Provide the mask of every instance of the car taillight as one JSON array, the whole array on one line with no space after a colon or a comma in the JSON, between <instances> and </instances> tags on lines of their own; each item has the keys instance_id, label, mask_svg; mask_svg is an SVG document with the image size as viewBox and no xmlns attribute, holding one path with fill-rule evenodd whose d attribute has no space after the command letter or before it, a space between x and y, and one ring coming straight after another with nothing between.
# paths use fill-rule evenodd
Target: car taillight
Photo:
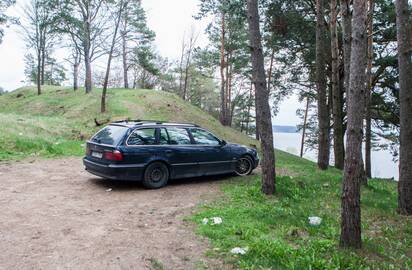
<instances>
[{"instance_id":1,"label":"car taillight","mask_svg":"<svg viewBox=\"0 0 412 270\"><path fill-rule=\"evenodd\" d=\"M122 161L123 159L123 155L120 151L116 150L115 150L111 152L110 151L104 152L104 158L108 160L117 161Z\"/></svg>"},{"instance_id":2,"label":"car taillight","mask_svg":"<svg viewBox=\"0 0 412 270\"><path fill-rule=\"evenodd\" d=\"M86 154L87 156L91 155L91 150L88 144L86 147Z\"/></svg>"}]
</instances>

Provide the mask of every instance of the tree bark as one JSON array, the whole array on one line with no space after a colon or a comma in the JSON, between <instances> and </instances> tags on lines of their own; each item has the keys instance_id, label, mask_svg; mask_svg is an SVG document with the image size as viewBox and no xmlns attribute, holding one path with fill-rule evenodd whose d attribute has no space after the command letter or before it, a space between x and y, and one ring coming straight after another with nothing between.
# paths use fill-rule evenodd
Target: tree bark
<instances>
[{"instance_id":1,"label":"tree bark","mask_svg":"<svg viewBox=\"0 0 412 270\"><path fill-rule=\"evenodd\" d=\"M270 93L271 87L271 83L272 77L273 67L275 52L275 47L272 47L271 50L270 63L269 67L268 76L267 88L269 93Z\"/></svg>"},{"instance_id":2,"label":"tree bark","mask_svg":"<svg viewBox=\"0 0 412 270\"><path fill-rule=\"evenodd\" d=\"M226 119L225 121L227 126L231 126L232 118L231 99L232 76L232 68L231 57L231 53L228 53L227 55L226 66L226 102L225 106L226 110Z\"/></svg>"},{"instance_id":3,"label":"tree bark","mask_svg":"<svg viewBox=\"0 0 412 270\"><path fill-rule=\"evenodd\" d=\"M76 58L75 61L75 63L73 65L73 88L75 92L78 88L78 77L79 61L78 63Z\"/></svg>"},{"instance_id":4,"label":"tree bark","mask_svg":"<svg viewBox=\"0 0 412 270\"><path fill-rule=\"evenodd\" d=\"M41 42L41 81L41 85L44 85L45 83L45 63L46 59L45 44L45 40L44 33Z\"/></svg>"},{"instance_id":5,"label":"tree bark","mask_svg":"<svg viewBox=\"0 0 412 270\"><path fill-rule=\"evenodd\" d=\"M246 134L249 134L249 128L250 116L251 104L253 89L253 83L251 80L250 84L249 95L249 99L247 107L247 111L246 124Z\"/></svg>"},{"instance_id":6,"label":"tree bark","mask_svg":"<svg viewBox=\"0 0 412 270\"><path fill-rule=\"evenodd\" d=\"M306 107L305 111L303 127L301 142L300 157L302 158L303 156L305 140L306 132L307 119L308 115L309 105L309 97L307 97Z\"/></svg>"},{"instance_id":7,"label":"tree bark","mask_svg":"<svg viewBox=\"0 0 412 270\"><path fill-rule=\"evenodd\" d=\"M273 137L271 116L271 112L269 104L269 93L267 90L267 85L264 67L264 62L259 21L258 5L257 0L247 0L247 13L249 29L249 39L251 52L252 72L253 79L256 91L257 108L257 113L260 124L261 145L262 153L262 192L265 194L273 194L275 191L276 173L275 168L275 157L273 141Z\"/></svg>"},{"instance_id":8,"label":"tree bark","mask_svg":"<svg viewBox=\"0 0 412 270\"><path fill-rule=\"evenodd\" d=\"M354 0L353 4L352 37L350 69L350 79L348 97L348 121L344 175L342 191L341 231L340 244L343 247L361 248L361 220L360 197L360 185L364 175L362 156L362 139L363 113L365 102L366 76L366 49L367 41L366 24L367 14L365 0Z\"/></svg>"},{"instance_id":9,"label":"tree bark","mask_svg":"<svg viewBox=\"0 0 412 270\"><path fill-rule=\"evenodd\" d=\"M344 139L343 116L343 95L341 87L339 80L340 79L339 72L340 61L339 60L339 48L337 32L337 0L330 0L331 17L330 22L331 44L332 66L332 91L333 101L332 105L333 123L333 133L334 143L333 141L334 153L335 167L339 169L344 169Z\"/></svg>"},{"instance_id":10,"label":"tree bark","mask_svg":"<svg viewBox=\"0 0 412 270\"><path fill-rule=\"evenodd\" d=\"M122 54L123 74L123 78L124 88L128 89L129 87L129 78L128 74L129 68L127 64L127 37L126 39L127 33L127 28L128 24L127 15L128 14L125 14L123 23L124 23L123 27L123 31L121 31L122 39ZM125 12L127 13L127 2L125 5Z\"/></svg>"},{"instance_id":11,"label":"tree bark","mask_svg":"<svg viewBox=\"0 0 412 270\"><path fill-rule=\"evenodd\" d=\"M261 135L260 137L260 133L259 129L260 130L259 126L260 120L259 122L257 110L258 104L256 96L256 88L255 90L255 139L258 141L260 141Z\"/></svg>"},{"instance_id":12,"label":"tree bark","mask_svg":"<svg viewBox=\"0 0 412 270\"><path fill-rule=\"evenodd\" d=\"M90 49L89 45L85 45L84 50L85 55L84 59L85 65L85 90L86 94L91 92L92 90L92 75L91 64L90 53Z\"/></svg>"},{"instance_id":13,"label":"tree bark","mask_svg":"<svg viewBox=\"0 0 412 270\"><path fill-rule=\"evenodd\" d=\"M220 59L220 66L221 88L220 92L221 100L220 122L225 126L227 125L226 121L227 117L226 112L227 112L226 105L225 81L225 64L226 66L225 59L225 15L223 11L222 10L221 19L221 38Z\"/></svg>"},{"instance_id":14,"label":"tree bark","mask_svg":"<svg viewBox=\"0 0 412 270\"><path fill-rule=\"evenodd\" d=\"M37 84L37 94L40 95L41 95L41 51L39 47L37 50L37 72L36 76Z\"/></svg>"},{"instance_id":15,"label":"tree bark","mask_svg":"<svg viewBox=\"0 0 412 270\"><path fill-rule=\"evenodd\" d=\"M90 50L91 50L90 26L90 21L89 23L90 17L89 19L88 17L86 22L84 22L85 28L85 36L83 42L84 57L85 65L85 90L86 94L91 92L92 90L92 75Z\"/></svg>"},{"instance_id":16,"label":"tree bark","mask_svg":"<svg viewBox=\"0 0 412 270\"><path fill-rule=\"evenodd\" d=\"M326 64L325 54L326 50L326 36L324 24L324 0L316 0L317 21L316 24L316 75L318 110L318 122L319 126L318 145L318 167L323 170L327 169L329 165L329 155L330 151L329 148L330 144L329 139L329 109L327 103L327 95L326 74L325 70Z\"/></svg>"},{"instance_id":17,"label":"tree bark","mask_svg":"<svg viewBox=\"0 0 412 270\"><path fill-rule=\"evenodd\" d=\"M183 37L182 42L182 47L180 60L179 69L179 75L180 73L179 80L179 94L183 96L183 65L185 50L185 37Z\"/></svg>"},{"instance_id":18,"label":"tree bark","mask_svg":"<svg viewBox=\"0 0 412 270\"><path fill-rule=\"evenodd\" d=\"M127 16L125 16L124 23L124 27L122 33L121 32L122 38L122 56L123 72L124 88L128 89L129 87L128 76L128 72L127 53L127 41L126 37L127 33Z\"/></svg>"},{"instance_id":19,"label":"tree bark","mask_svg":"<svg viewBox=\"0 0 412 270\"><path fill-rule=\"evenodd\" d=\"M400 88L400 92L399 96L400 102L400 156L399 163L400 173L398 185L398 210L401 215L412 215L412 75L412 40L410 12L408 4L408 0L396 0L397 35L398 45L399 82Z\"/></svg>"},{"instance_id":20,"label":"tree bark","mask_svg":"<svg viewBox=\"0 0 412 270\"><path fill-rule=\"evenodd\" d=\"M367 64L367 85L368 85L365 98L366 98L365 111L365 171L367 179L372 177L371 172L371 137L371 96L373 89L372 65L373 59L373 20L374 4L374 0L368 0L368 23L367 28L368 40L367 44L368 48L367 51L368 55Z\"/></svg>"},{"instance_id":21,"label":"tree bark","mask_svg":"<svg viewBox=\"0 0 412 270\"><path fill-rule=\"evenodd\" d=\"M352 28L351 24L352 16L350 10L350 5L351 7L350 1L352 0L341 0L340 2L342 18L343 51L344 61L344 92L348 92L349 87L350 71L351 46L351 38L352 40L351 34L352 30L350 29Z\"/></svg>"},{"instance_id":22,"label":"tree bark","mask_svg":"<svg viewBox=\"0 0 412 270\"><path fill-rule=\"evenodd\" d=\"M124 1L120 1L118 13L115 25L115 30L114 30L112 42L109 53L108 60L105 77L103 87L101 101L101 113L104 113L106 110L106 96L107 90L110 71L111 66L111 62L115 45L116 43L116 39L119 26L122 13L123 9L124 9L123 2Z\"/></svg>"}]
</instances>

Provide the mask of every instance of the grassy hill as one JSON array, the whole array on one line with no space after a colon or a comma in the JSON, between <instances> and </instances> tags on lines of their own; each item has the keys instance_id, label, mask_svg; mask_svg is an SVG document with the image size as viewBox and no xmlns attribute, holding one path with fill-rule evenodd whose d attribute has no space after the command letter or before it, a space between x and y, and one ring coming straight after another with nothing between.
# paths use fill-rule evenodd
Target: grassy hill
<instances>
[{"instance_id":1,"label":"grassy hill","mask_svg":"<svg viewBox=\"0 0 412 270\"><path fill-rule=\"evenodd\" d=\"M100 114L100 103L101 89L94 89L92 93L87 95L81 90L75 92L70 88L46 86L43 91L43 95L38 96L34 87L21 88L0 97L0 156L0 160L19 159L33 155L46 157L64 155L80 155L84 153L82 143L99 129L95 124L94 117L101 120L109 118L113 120L128 119L144 119L187 122L191 122L201 125L228 141L246 144L257 144L251 138L232 129L221 125L217 120L200 109L185 102L176 95L162 91L144 90L109 89L108 94L108 112L104 115Z\"/></svg>"},{"instance_id":2,"label":"grassy hill","mask_svg":"<svg viewBox=\"0 0 412 270\"><path fill-rule=\"evenodd\" d=\"M317 169L316 164L281 151L277 151L278 191L276 196L268 197L261 195L259 174L232 181L225 181L222 187L224 194L222 198L202 206L191 219L198 224L199 233L211 239L214 249L209 253L233 265L235 269L412 269L412 218L397 216L396 209L397 196L396 183L382 180L370 180L368 186L362 188L362 225L364 248L358 251L339 249L338 244L340 229L340 215L341 171L332 168L325 172ZM184 102L177 96L169 93L147 90L135 90L113 89L108 92L108 113L104 115L99 114L100 89L95 89L90 95L85 95L83 91L74 92L70 89L59 87L45 87L43 95L37 96L34 88L23 88L0 97L0 160L21 159L32 155L46 157L69 155L83 155L83 142L99 128L95 126L94 118L104 119L109 117L113 120L126 118L194 122L210 130L229 141L245 144L255 144L255 141L233 129L221 126L217 120L201 110ZM223 217L223 223L219 225L202 225L202 219L216 216ZM249 247L246 255L234 255L229 252L233 247ZM321 226L309 226L308 216L318 216L322 218Z\"/></svg>"}]
</instances>

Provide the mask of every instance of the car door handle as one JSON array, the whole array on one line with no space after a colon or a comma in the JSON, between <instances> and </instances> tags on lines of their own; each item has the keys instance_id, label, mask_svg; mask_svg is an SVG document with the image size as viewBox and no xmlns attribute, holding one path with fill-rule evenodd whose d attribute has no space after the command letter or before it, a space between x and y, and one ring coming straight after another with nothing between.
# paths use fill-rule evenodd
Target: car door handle
<instances>
[{"instance_id":1,"label":"car door handle","mask_svg":"<svg viewBox=\"0 0 412 270\"><path fill-rule=\"evenodd\" d=\"M171 150L165 150L165 153L170 154L174 151Z\"/></svg>"}]
</instances>

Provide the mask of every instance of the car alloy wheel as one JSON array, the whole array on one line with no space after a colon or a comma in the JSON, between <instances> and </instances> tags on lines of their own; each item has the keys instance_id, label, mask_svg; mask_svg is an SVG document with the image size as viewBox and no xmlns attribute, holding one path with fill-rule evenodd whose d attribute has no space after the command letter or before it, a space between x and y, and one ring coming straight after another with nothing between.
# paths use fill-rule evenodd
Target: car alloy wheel
<instances>
[{"instance_id":1,"label":"car alloy wheel","mask_svg":"<svg viewBox=\"0 0 412 270\"><path fill-rule=\"evenodd\" d=\"M253 168L252 167L252 161L250 157L245 156L240 158L239 158L236 163L236 167L235 170L236 174L240 176L244 176L250 174Z\"/></svg>"}]
</instances>

